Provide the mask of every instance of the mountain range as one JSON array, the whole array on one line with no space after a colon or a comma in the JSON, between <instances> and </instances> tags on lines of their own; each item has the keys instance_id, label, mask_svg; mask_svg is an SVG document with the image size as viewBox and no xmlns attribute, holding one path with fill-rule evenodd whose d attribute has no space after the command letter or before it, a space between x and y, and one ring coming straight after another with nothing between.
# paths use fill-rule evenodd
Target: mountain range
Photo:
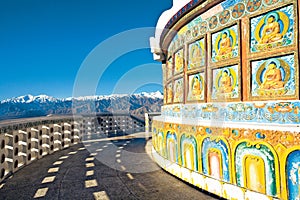
<instances>
[{"instance_id":1,"label":"mountain range","mask_svg":"<svg viewBox=\"0 0 300 200\"><path fill-rule=\"evenodd\" d=\"M159 91L150 93L144 92L137 94L119 94L95 96L72 97L66 98L57 98L45 95L34 96L30 94L1 101L0 104L0 120L43 116L52 115L73 115L71 114L81 115L111 112L120 113L118 112L129 113L139 118L143 118L145 112L160 112L160 109L163 103L163 94Z\"/></svg>"}]
</instances>

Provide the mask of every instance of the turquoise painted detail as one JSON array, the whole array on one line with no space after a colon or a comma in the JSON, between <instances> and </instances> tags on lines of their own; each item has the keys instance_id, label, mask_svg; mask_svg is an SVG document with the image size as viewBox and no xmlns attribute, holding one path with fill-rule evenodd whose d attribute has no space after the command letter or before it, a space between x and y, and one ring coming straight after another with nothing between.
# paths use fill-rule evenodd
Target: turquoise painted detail
<instances>
[{"instance_id":1,"label":"turquoise painted detail","mask_svg":"<svg viewBox=\"0 0 300 200\"><path fill-rule=\"evenodd\" d=\"M288 155L287 160L286 167L287 181L288 199L290 200L294 200L299 199L300 195L300 171L300 150L297 150L292 152Z\"/></svg>"},{"instance_id":2,"label":"turquoise painted detail","mask_svg":"<svg viewBox=\"0 0 300 200\"><path fill-rule=\"evenodd\" d=\"M258 132L255 134L256 138L261 139L265 139L266 136L263 134L259 132Z\"/></svg>"},{"instance_id":3,"label":"turquoise painted detail","mask_svg":"<svg viewBox=\"0 0 300 200\"><path fill-rule=\"evenodd\" d=\"M202 159L203 173L207 175L209 175L208 162L208 155L209 149L214 148L220 150L221 154L222 170L223 171L222 176L222 181L230 182L229 161L229 152L228 148L226 144L223 140L215 141L211 141L210 138L205 138L202 144L202 152L201 150L202 155Z\"/></svg>"},{"instance_id":4,"label":"turquoise painted detail","mask_svg":"<svg viewBox=\"0 0 300 200\"><path fill-rule=\"evenodd\" d=\"M159 143L158 145L162 147L161 150L160 154L161 153L162 153L161 156L166 157L165 155L166 153L164 147L163 149L164 139L164 133L162 132L158 132L157 137L157 139L160 135L162 138L160 145Z\"/></svg>"},{"instance_id":5,"label":"turquoise painted detail","mask_svg":"<svg viewBox=\"0 0 300 200\"><path fill-rule=\"evenodd\" d=\"M279 47L292 45L294 42L294 37L295 39L294 32L294 22L295 24L294 17L294 9L293 5L289 5L291 6L284 7L278 10L272 11L266 14L267 15L262 15L255 18L251 19L251 48L250 46L251 52L267 51L270 51L270 49ZM265 17L271 16L269 15L272 15L276 18L280 28L280 33L282 34L284 30L285 26L289 26L287 32L284 34L282 39L276 42L270 43L266 45L261 45L257 40L255 37L255 31L257 27L257 24ZM282 14L286 16L288 18L289 22L288 24L284 24L283 20L279 17L280 13L282 16ZM260 28L263 29L265 25L264 25ZM262 32L262 30L261 29L260 32L260 36Z\"/></svg>"},{"instance_id":6,"label":"turquoise painted detail","mask_svg":"<svg viewBox=\"0 0 300 200\"><path fill-rule=\"evenodd\" d=\"M243 170L246 167L242 165L244 164L243 163L245 156L250 155L254 155L259 157L263 159L265 166L265 177L264 177L266 181L266 194L271 196L275 196L277 195L276 186L276 178L274 156L270 149L266 146L262 144L252 145L248 145L247 142L241 142L237 147L235 153L235 161L236 179L237 185L241 187L246 187L244 184L244 179L247 177L244 177Z\"/></svg>"},{"instance_id":7,"label":"turquoise painted detail","mask_svg":"<svg viewBox=\"0 0 300 200\"><path fill-rule=\"evenodd\" d=\"M168 131L166 139L167 143L166 141L166 146L168 154L167 153L167 157L170 161L170 157L169 154L171 150L169 146L167 145L169 145L168 141L169 139L173 139L175 142L175 151L176 163L178 163L178 147L177 138L176 134L172 134L169 132Z\"/></svg>"},{"instance_id":8,"label":"turquoise painted detail","mask_svg":"<svg viewBox=\"0 0 300 200\"><path fill-rule=\"evenodd\" d=\"M196 105L191 104L189 105L167 105L162 107L162 116L183 118L189 120L195 120L199 121L204 120L214 121L229 122L246 122L250 123L273 124L275 123L280 124L300 124L300 101L290 101L272 102L246 102L240 103L233 102L225 105L221 105L218 103L200 103Z\"/></svg>"},{"instance_id":9,"label":"turquoise painted detail","mask_svg":"<svg viewBox=\"0 0 300 200\"><path fill-rule=\"evenodd\" d=\"M182 163L184 163L186 158L185 159L184 154L183 147L185 143L192 144L192 145L194 149L195 154L194 155L194 166L195 164L194 168L195 168L197 172L198 170L198 161L197 144L196 139L192 136L187 137L184 133L181 137L180 141L181 157Z\"/></svg>"}]
</instances>

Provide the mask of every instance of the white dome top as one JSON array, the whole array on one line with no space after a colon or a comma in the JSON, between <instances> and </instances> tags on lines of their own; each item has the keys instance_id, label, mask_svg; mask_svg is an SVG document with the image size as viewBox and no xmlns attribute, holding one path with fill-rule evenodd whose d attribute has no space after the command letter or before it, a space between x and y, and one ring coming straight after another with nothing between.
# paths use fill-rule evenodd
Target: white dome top
<instances>
[{"instance_id":1,"label":"white dome top","mask_svg":"<svg viewBox=\"0 0 300 200\"><path fill-rule=\"evenodd\" d=\"M191 1L189 0L173 0L173 7L170 9L166 11L164 11L158 20L156 27L156 29L158 29L163 30L166 25L171 18L182 8ZM155 37L157 36L155 33Z\"/></svg>"},{"instance_id":2,"label":"white dome top","mask_svg":"<svg viewBox=\"0 0 300 200\"><path fill-rule=\"evenodd\" d=\"M162 35L163 30L170 19L182 8L192 0L173 0L173 6L172 8L168 10L163 12L161 16L159 18L156 27L155 36L150 38L151 52L153 53L154 57L155 60L159 60L162 58L156 57L161 53L161 49L159 44L161 33Z\"/></svg>"},{"instance_id":3,"label":"white dome top","mask_svg":"<svg viewBox=\"0 0 300 200\"><path fill-rule=\"evenodd\" d=\"M192 1L190 0L173 0L173 8L178 9L176 12L190 2Z\"/></svg>"}]
</instances>

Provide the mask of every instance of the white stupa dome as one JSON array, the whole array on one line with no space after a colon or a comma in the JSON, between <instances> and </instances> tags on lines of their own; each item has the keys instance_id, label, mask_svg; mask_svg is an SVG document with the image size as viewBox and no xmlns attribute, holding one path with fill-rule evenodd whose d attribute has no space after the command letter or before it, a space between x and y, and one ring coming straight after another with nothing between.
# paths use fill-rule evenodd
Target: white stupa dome
<instances>
[{"instance_id":1,"label":"white stupa dome","mask_svg":"<svg viewBox=\"0 0 300 200\"><path fill-rule=\"evenodd\" d=\"M164 11L160 17L159 18L156 27L155 36L150 38L151 52L153 53L154 57L155 60L159 60L163 58L160 58L161 49L159 43L162 32L169 20L183 7L191 1L192 0L173 0L173 6L171 9Z\"/></svg>"}]
</instances>

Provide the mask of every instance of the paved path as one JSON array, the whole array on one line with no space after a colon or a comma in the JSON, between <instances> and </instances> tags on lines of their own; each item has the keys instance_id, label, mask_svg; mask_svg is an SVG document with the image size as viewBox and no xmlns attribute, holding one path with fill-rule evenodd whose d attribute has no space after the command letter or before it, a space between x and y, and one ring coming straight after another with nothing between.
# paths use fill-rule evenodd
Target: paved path
<instances>
[{"instance_id":1,"label":"paved path","mask_svg":"<svg viewBox=\"0 0 300 200\"><path fill-rule=\"evenodd\" d=\"M113 199L201 199L205 200L216 199L216 197L210 196L191 186L183 182L162 170L153 162L147 153L150 148L149 142L143 137L129 138L125 138L121 137L108 139L98 135L94 137L85 138L86 142L71 147L47 156L40 160L34 162L15 173L12 177L6 180L0 187L0 199L10 199L14 200L21 199L100 199L102 200ZM103 164L103 159L110 160Z\"/></svg>"}]
</instances>

